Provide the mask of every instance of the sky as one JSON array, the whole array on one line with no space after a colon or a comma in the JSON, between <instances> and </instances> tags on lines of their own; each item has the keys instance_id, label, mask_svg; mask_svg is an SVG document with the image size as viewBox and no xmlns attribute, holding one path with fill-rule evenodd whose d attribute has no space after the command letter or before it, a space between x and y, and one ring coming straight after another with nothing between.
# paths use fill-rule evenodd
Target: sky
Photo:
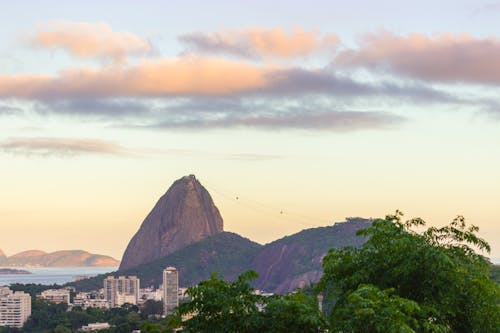
<instances>
[{"instance_id":1,"label":"sky","mask_svg":"<svg viewBox=\"0 0 500 333\"><path fill-rule=\"evenodd\" d=\"M0 10L0 247L8 256L27 249L45 250L80 249L121 258L128 242L161 195L178 178L193 173L210 192L223 217L225 228L263 244L306 228L331 225L348 217L382 217L401 209L407 218L422 217L431 226L445 226L459 214L481 229L479 234L492 245L491 258L500 259L500 91L500 2L488 1L304 1L147 1L40 1L2 1Z\"/></svg>"}]
</instances>

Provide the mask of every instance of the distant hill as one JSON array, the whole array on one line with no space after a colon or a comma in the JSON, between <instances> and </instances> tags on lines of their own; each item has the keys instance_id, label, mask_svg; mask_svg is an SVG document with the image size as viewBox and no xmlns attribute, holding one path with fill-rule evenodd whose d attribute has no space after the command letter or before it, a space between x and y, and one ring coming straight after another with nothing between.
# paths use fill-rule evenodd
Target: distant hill
<instances>
[{"instance_id":1,"label":"distant hill","mask_svg":"<svg viewBox=\"0 0 500 333\"><path fill-rule=\"evenodd\" d=\"M95 266L118 266L119 261L109 256L94 254L81 250L70 250L58 251L51 253L47 253L43 251L35 250L28 250L8 257L4 256L0 256L0 266L7 267L72 267Z\"/></svg>"},{"instance_id":2,"label":"distant hill","mask_svg":"<svg viewBox=\"0 0 500 333\"><path fill-rule=\"evenodd\" d=\"M255 284L257 288L268 291L284 293L318 280L321 274L321 259L331 247L341 247L347 245L358 246L365 242L363 238L355 236L356 231L369 225L372 220L358 219L350 219L346 222L334 224L334 226L309 229L273 242L263 246L248 239L233 233L225 232L209 237L185 247L160 259L130 269L120 270L111 275L137 275L141 280L141 286L158 285L162 283L162 270L168 266L175 266L180 270L179 277L181 286L191 286L204 279L208 278L212 272L217 272L226 279L232 280L246 270L254 269L261 275ZM101 288L104 275L76 282L71 284L81 290L85 290Z\"/></svg>"}]
</instances>

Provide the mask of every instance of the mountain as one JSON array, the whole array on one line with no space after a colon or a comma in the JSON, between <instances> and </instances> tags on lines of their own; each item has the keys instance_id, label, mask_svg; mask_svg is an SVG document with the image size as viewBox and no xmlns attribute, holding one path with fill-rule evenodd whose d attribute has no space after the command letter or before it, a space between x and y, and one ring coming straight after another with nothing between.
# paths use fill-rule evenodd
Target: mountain
<instances>
[{"instance_id":1,"label":"mountain","mask_svg":"<svg viewBox=\"0 0 500 333\"><path fill-rule=\"evenodd\" d=\"M6 257L3 251L0 249L0 261L1 261L6 258Z\"/></svg>"},{"instance_id":2,"label":"mountain","mask_svg":"<svg viewBox=\"0 0 500 333\"><path fill-rule=\"evenodd\" d=\"M39 257L43 256L48 254L47 253L43 251L39 250L26 250L28 251L24 251L11 256L9 259L19 259L21 260L31 258Z\"/></svg>"},{"instance_id":3,"label":"mountain","mask_svg":"<svg viewBox=\"0 0 500 333\"><path fill-rule=\"evenodd\" d=\"M182 286L188 286L193 285L202 280L209 278L212 272L216 272L228 279L233 279L243 272L251 267L251 261L263 246L239 235L231 232L223 232L189 245L162 258L132 268L90 278L71 283L69 284L76 287L80 290L90 290L102 288L104 278L109 275L119 276L122 275L135 275L139 277L141 286L158 285L162 283L162 273L163 269L169 266L175 266L179 271L179 280Z\"/></svg>"},{"instance_id":4,"label":"mountain","mask_svg":"<svg viewBox=\"0 0 500 333\"><path fill-rule=\"evenodd\" d=\"M223 220L209 193L192 174L178 179L158 201L129 243L121 261L120 270L128 269L163 257L190 244L219 233L223 231Z\"/></svg>"},{"instance_id":5,"label":"mountain","mask_svg":"<svg viewBox=\"0 0 500 333\"><path fill-rule=\"evenodd\" d=\"M339 247L347 245L358 246L364 242L364 238L355 236L356 231L369 225L371 220L349 218L347 222L337 223L334 226L308 229L265 245L261 245L234 233L223 232L189 245L168 255L148 263L124 270L120 270L111 275L137 275L141 280L141 286L159 285L162 281L162 270L168 266L176 266L179 270L179 281L182 286L190 286L209 277L212 272L217 272L226 279L232 280L246 270L254 269L258 272L260 277L255 283L256 288L273 292L284 293L318 280L321 275L321 259L331 247ZM105 274L97 277L76 282L71 284L81 290L87 290L101 288Z\"/></svg>"},{"instance_id":6,"label":"mountain","mask_svg":"<svg viewBox=\"0 0 500 333\"><path fill-rule=\"evenodd\" d=\"M95 266L116 266L120 263L115 259L111 257L97 254L92 254L88 252L80 250L73 250L57 251L52 253L48 253L37 250L29 250L7 257L0 257L0 266L11 267L41 266L44 267L72 267Z\"/></svg>"},{"instance_id":7,"label":"mountain","mask_svg":"<svg viewBox=\"0 0 500 333\"><path fill-rule=\"evenodd\" d=\"M357 218L348 218L346 222L338 223L332 226L307 229L292 235L272 242L264 246L252 263L252 268L259 272L259 278L255 281L256 288L281 293L304 287L319 280L322 273L322 259L330 248L340 248L346 246L361 246L366 239L355 235L357 231L367 227L371 224L372 220Z\"/></svg>"}]
</instances>

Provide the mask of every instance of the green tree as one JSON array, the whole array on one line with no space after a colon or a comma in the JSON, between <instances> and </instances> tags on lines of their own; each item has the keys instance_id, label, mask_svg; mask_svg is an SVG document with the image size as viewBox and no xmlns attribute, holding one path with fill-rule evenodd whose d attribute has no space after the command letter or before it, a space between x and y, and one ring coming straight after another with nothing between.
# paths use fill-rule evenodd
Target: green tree
<instances>
[{"instance_id":1,"label":"green tree","mask_svg":"<svg viewBox=\"0 0 500 333\"><path fill-rule=\"evenodd\" d=\"M281 332L314 333L325 327L325 321L317 305L317 301L315 297L307 295L301 291L288 295L275 295L265 300L265 306L262 314L264 318L261 322L261 332Z\"/></svg>"},{"instance_id":2,"label":"green tree","mask_svg":"<svg viewBox=\"0 0 500 333\"><path fill-rule=\"evenodd\" d=\"M265 297L255 294L253 289L249 282L257 277L257 273L253 271L247 271L241 275L233 282L226 282L215 274L208 280L202 282L197 286L188 289L187 294L191 297L191 301L181 304L178 312L180 316L188 314L191 318L183 322L182 326L189 332L301 332L316 332L324 326L324 321L317 305L315 298L300 292L290 295L275 295L271 297Z\"/></svg>"},{"instance_id":3,"label":"green tree","mask_svg":"<svg viewBox=\"0 0 500 333\"><path fill-rule=\"evenodd\" d=\"M402 214L398 211L396 214L373 222L372 226L357 233L368 238L367 242L360 248L331 249L323 261L323 276L318 285L318 290L327 293L334 301L333 309L329 315L330 325L333 332L365 332L358 323L379 327L389 325L388 320L408 332L500 332L500 287L490 280L490 263L474 250L490 251L489 245L475 234L479 229L474 226L467 226L463 218L458 216L450 225L441 228L431 227L420 233L414 230L426 225L422 219L413 219L405 222L401 220ZM391 330L380 330L374 329L369 332L387 332Z\"/></svg>"},{"instance_id":4,"label":"green tree","mask_svg":"<svg viewBox=\"0 0 500 333\"><path fill-rule=\"evenodd\" d=\"M236 281L232 282L226 282L214 273L209 280L203 281L194 287L188 288L187 293L191 298L191 301L180 305L179 310L180 315L191 315L193 316L182 324L189 332L253 332L257 331L258 320L257 316L259 311L258 304L262 302L262 297L254 294L249 282L257 277L256 271L247 271L238 277Z\"/></svg>"},{"instance_id":5,"label":"green tree","mask_svg":"<svg viewBox=\"0 0 500 333\"><path fill-rule=\"evenodd\" d=\"M161 315L163 314L163 301L147 300L143 305L141 309L141 315L145 318L149 318L150 316Z\"/></svg>"},{"instance_id":6,"label":"green tree","mask_svg":"<svg viewBox=\"0 0 500 333\"><path fill-rule=\"evenodd\" d=\"M66 327L61 324L55 327L57 328L54 329L54 333L70 333L72 332L71 329L70 329Z\"/></svg>"}]
</instances>

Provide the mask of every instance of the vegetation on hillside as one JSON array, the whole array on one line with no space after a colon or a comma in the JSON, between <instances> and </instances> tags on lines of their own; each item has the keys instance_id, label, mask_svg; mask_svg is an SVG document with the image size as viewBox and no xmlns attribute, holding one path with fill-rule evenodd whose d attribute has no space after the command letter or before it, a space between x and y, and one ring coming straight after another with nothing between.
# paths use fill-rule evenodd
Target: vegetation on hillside
<instances>
[{"instance_id":1,"label":"vegetation on hillside","mask_svg":"<svg viewBox=\"0 0 500 333\"><path fill-rule=\"evenodd\" d=\"M227 278L235 278L250 267L251 262L262 245L251 241L236 234L228 232L224 232L192 244L169 255L160 259L130 269L124 270L79 281L68 284L76 287L80 290L89 290L102 288L104 278L108 275L137 275L141 280L141 286L149 286L153 285L157 287L162 283L162 273L163 269L169 266L175 266L179 271L179 279L182 285L188 286L193 285L202 280L209 278L212 272L217 272Z\"/></svg>"}]
</instances>

